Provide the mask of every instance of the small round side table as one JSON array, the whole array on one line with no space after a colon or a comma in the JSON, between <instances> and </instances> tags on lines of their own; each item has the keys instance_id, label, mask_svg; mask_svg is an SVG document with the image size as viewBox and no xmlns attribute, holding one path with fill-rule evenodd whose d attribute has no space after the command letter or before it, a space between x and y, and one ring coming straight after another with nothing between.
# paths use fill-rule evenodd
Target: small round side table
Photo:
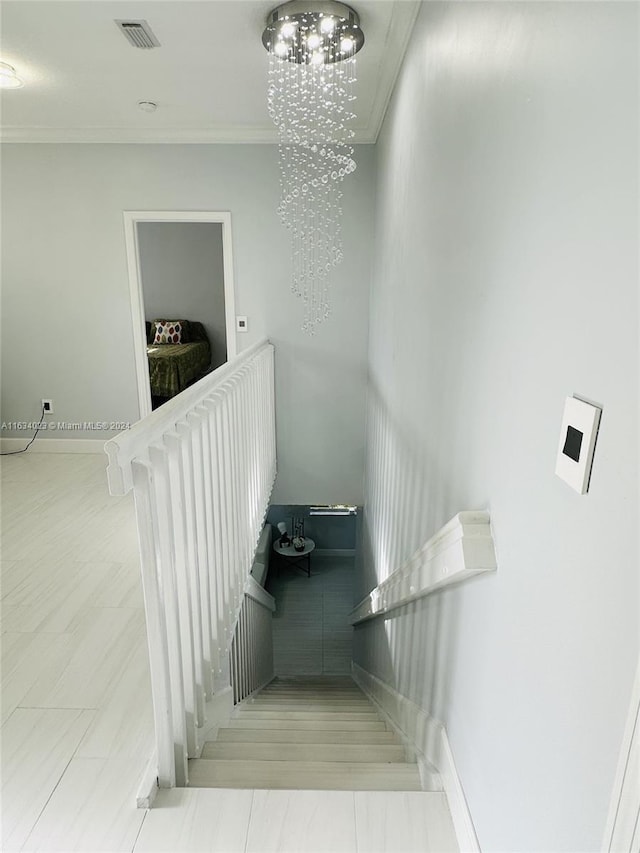
<instances>
[{"instance_id":1,"label":"small round side table","mask_svg":"<svg viewBox=\"0 0 640 853\"><path fill-rule=\"evenodd\" d=\"M303 571L306 571L308 577L310 577L310 560L311 554L315 548L315 541L305 536L305 548L301 551L296 551L292 544L285 547L281 546L278 539L273 544L273 550L281 557L285 558L288 564Z\"/></svg>"}]
</instances>

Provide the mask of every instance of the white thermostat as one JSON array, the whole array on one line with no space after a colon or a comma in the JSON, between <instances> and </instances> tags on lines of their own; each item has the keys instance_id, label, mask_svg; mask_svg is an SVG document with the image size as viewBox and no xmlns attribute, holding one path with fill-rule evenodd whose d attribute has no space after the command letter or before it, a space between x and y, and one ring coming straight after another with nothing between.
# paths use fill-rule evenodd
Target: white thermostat
<instances>
[{"instance_id":1,"label":"white thermostat","mask_svg":"<svg viewBox=\"0 0 640 853\"><path fill-rule=\"evenodd\" d=\"M556 474L580 494L584 494L588 491L596 439L601 417L602 409L574 396L566 398L556 464Z\"/></svg>"}]
</instances>

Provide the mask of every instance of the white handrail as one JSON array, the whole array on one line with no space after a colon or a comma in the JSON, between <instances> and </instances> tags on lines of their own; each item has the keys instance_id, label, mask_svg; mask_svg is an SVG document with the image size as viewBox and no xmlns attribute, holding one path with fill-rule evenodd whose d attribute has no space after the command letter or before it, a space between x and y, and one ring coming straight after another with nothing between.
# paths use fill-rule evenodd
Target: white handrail
<instances>
[{"instance_id":1,"label":"white handrail","mask_svg":"<svg viewBox=\"0 0 640 853\"><path fill-rule=\"evenodd\" d=\"M247 586L238 621L231 646L231 678L235 705L263 687L271 681L274 675L272 629L272 613L275 609L275 600L250 576Z\"/></svg>"},{"instance_id":2,"label":"white handrail","mask_svg":"<svg viewBox=\"0 0 640 853\"><path fill-rule=\"evenodd\" d=\"M258 653L257 629L266 637L266 612L271 619L268 596L253 589L250 576L252 562L265 517L276 472L273 346L264 340L209 375L105 445L111 494L134 492L146 616L155 725L159 784L165 788L188 783L188 758L198 756L198 730L205 724L205 703L218 683L229 677L229 652L239 618L243 634L253 641L242 650ZM256 671L256 661L245 660L246 672ZM266 672L269 658L262 655L260 673ZM255 680L242 673L245 683Z\"/></svg>"},{"instance_id":3,"label":"white handrail","mask_svg":"<svg viewBox=\"0 0 640 853\"><path fill-rule=\"evenodd\" d=\"M497 567L489 514L483 511L463 511L456 515L405 562L372 590L353 610L350 618L353 625L377 617L437 590L479 573L495 571Z\"/></svg>"},{"instance_id":4,"label":"white handrail","mask_svg":"<svg viewBox=\"0 0 640 853\"><path fill-rule=\"evenodd\" d=\"M261 351L266 347L274 348L266 339L262 339L229 362L222 365L214 371L189 387L128 429L106 442L105 450L109 458L107 473L111 495L123 495L129 492L133 485L131 470L131 463L155 441L160 440L176 424L182 420L228 379L234 376L241 365L248 363Z\"/></svg>"}]
</instances>

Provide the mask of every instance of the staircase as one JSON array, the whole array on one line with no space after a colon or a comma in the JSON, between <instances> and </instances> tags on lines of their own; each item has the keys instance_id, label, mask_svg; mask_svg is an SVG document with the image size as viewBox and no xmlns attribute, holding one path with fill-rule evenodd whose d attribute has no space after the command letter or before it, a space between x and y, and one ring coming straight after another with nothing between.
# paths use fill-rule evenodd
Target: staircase
<instances>
[{"instance_id":1,"label":"staircase","mask_svg":"<svg viewBox=\"0 0 640 853\"><path fill-rule=\"evenodd\" d=\"M229 726L218 730L216 740L205 743L201 757L189 763L189 785L195 788L357 790L401 791L442 790L437 773L423 770L422 779L414 757L407 755L405 747L379 716L372 704L350 677L306 677L302 678L278 678L253 697L236 707Z\"/></svg>"}]
</instances>

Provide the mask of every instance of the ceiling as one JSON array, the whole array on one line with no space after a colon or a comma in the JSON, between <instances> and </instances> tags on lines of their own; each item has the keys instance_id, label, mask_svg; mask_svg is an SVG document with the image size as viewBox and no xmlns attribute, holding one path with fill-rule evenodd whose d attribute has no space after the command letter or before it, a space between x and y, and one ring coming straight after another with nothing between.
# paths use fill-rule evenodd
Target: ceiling
<instances>
[{"instance_id":1,"label":"ceiling","mask_svg":"<svg viewBox=\"0 0 640 853\"><path fill-rule=\"evenodd\" d=\"M275 142L277 138L266 108L268 56L260 41L267 15L278 2L272 0L1 0L0 60L12 64L25 83L23 89L1 91L1 140L33 142ZM353 0L367 41L358 56L358 83L357 118L353 125L358 143L375 142L420 3L409 0ZM148 50L133 48L116 26L115 19L147 20L162 46ZM137 105L142 99L159 104L154 113L143 113Z\"/></svg>"}]
</instances>

